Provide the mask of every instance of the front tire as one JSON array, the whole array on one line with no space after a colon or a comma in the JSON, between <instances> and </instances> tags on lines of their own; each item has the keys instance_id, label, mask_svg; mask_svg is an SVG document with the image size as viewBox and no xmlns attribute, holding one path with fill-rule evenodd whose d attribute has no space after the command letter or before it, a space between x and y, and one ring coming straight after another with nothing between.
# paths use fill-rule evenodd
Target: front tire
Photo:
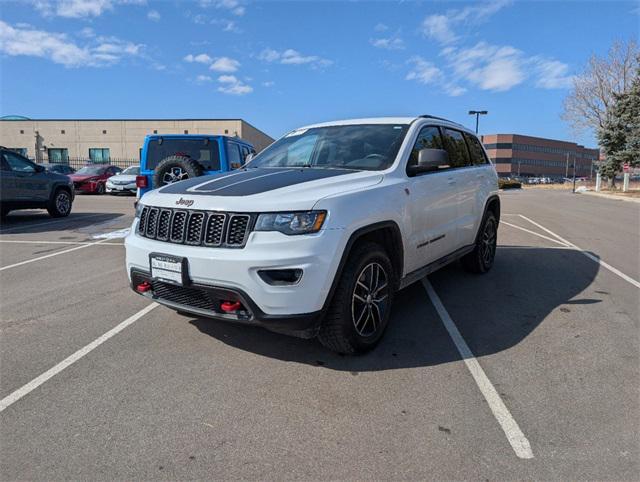
<instances>
[{"instance_id":1,"label":"front tire","mask_svg":"<svg viewBox=\"0 0 640 482\"><path fill-rule=\"evenodd\" d=\"M375 243L366 243L357 247L347 261L337 286L328 311L321 325L318 337L320 342L327 348L333 351L344 354L364 353L374 348L380 340L388 323L395 290L395 276L391 262L387 254L381 246Z\"/></svg>"},{"instance_id":2,"label":"front tire","mask_svg":"<svg viewBox=\"0 0 640 482\"><path fill-rule=\"evenodd\" d=\"M96 188L96 194L101 195L103 195L105 192L105 187L104 183L99 183Z\"/></svg>"},{"instance_id":3,"label":"front tire","mask_svg":"<svg viewBox=\"0 0 640 482\"><path fill-rule=\"evenodd\" d=\"M489 211L484 216L476 241L475 247L473 251L461 258L461 262L464 269L472 273L483 274L489 271L493 265L496 251L498 222L493 212Z\"/></svg>"},{"instance_id":4,"label":"front tire","mask_svg":"<svg viewBox=\"0 0 640 482\"><path fill-rule=\"evenodd\" d=\"M72 202L70 193L64 189L57 189L47 208L48 213L53 217L65 217L69 215L71 211L72 207Z\"/></svg>"}]
</instances>

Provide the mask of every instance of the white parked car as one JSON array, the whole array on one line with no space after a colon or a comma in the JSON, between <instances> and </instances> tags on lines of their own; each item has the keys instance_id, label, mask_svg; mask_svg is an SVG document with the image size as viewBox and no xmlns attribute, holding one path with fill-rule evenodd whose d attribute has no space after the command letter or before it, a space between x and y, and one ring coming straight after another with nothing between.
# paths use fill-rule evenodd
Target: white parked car
<instances>
[{"instance_id":1,"label":"white parked car","mask_svg":"<svg viewBox=\"0 0 640 482\"><path fill-rule=\"evenodd\" d=\"M132 166L127 168L120 173L109 178L106 182L106 192L112 194L131 193L136 194L137 190L136 183L136 177L140 172L139 166Z\"/></svg>"},{"instance_id":2,"label":"white parked car","mask_svg":"<svg viewBox=\"0 0 640 482\"><path fill-rule=\"evenodd\" d=\"M183 313L262 326L271 330L308 338L317 336L325 346L342 353L364 352L376 346L387 325L395 292L458 258L468 270L484 274L494 262L500 207L496 171L474 133L460 125L431 115L412 118L359 119L313 125L290 132L249 161L244 168L224 174L194 178L150 191L140 200L130 234L126 239L126 269L134 291Z\"/></svg>"}]
</instances>

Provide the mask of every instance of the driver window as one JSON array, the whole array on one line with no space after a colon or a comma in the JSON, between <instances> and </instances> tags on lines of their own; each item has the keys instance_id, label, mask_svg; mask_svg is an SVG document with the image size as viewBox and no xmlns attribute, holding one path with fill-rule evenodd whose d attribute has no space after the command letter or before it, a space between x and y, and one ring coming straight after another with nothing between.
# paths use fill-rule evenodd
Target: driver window
<instances>
[{"instance_id":1,"label":"driver window","mask_svg":"<svg viewBox=\"0 0 640 482\"><path fill-rule=\"evenodd\" d=\"M419 133L409 157L408 166L412 166L417 164L419 151L426 148L433 149L443 149L443 142L440 133L439 128L435 126L429 126L423 128Z\"/></svg>"},{"instance_id":2,"label":"driver window","mask_svg":"<svg viewBox=\"0 0 640 482\"><path fill-rule=\"evenodd\" d=\"M36 170L33 164L25 159L13 154L9 153L5 153L4 156L10 168L15 172L34 173Z\"/></svg>"}]
</instances>

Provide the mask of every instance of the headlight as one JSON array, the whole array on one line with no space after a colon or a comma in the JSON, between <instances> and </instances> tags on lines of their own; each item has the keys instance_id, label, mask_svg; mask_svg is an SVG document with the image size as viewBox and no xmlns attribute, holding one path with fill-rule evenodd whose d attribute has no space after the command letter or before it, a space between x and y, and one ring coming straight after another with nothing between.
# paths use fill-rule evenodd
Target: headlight
<instances>
[{"instance_id":1,"label":"headlight","mask_svg":"<svg viewBox=\"0 0 640 482\"><path fill-rule=\"evenodd\" d=\"M135 208L135 218L140 218L140 216L145 205L138 201Z\"/></svg>"},{"instance_id":2,"label":"headlight","mask_svg":"<svg viewBox=\"0 0 640 482\"><path fill-rule=\"evenodd\" d=\"M278 231L284 234L291 235L314 233L320 230L326 217L326 211L311 211L307 212L283 213L277 213L259 214L255 228L256 231Z\"/></svg>"}]
</instances>

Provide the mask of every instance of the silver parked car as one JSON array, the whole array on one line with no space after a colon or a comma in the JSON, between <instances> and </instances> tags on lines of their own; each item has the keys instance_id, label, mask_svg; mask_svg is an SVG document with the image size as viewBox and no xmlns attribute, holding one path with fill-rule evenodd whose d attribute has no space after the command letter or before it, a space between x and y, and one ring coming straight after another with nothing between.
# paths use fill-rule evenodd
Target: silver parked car
<instances>
[{"instance_id":1,"label":"silver parked car","mask_svg":"<svg viewBox=\"0 0 640 482\"><path fill-rule=\"evenodd\" d=\"M140 168L137 166L131 166L120 173L109 178L106 182L106 192L112 194L129 193L136 194L137 190L136 183L136 177L140 172Z\"/></svg>"}]
</instances>

